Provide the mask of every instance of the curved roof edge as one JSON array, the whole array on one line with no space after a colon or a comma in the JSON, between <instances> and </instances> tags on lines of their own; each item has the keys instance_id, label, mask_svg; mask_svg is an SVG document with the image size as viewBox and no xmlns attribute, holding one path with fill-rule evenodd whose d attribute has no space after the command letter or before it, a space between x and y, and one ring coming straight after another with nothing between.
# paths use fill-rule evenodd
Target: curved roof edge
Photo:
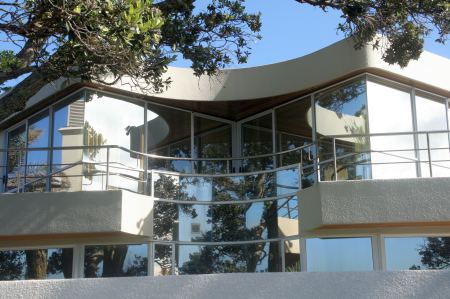
<instances>
[{"instance_id":1,"label":"curved roof edge","mask_svg":"<svg viewBox=\"0 0 450 299\"><path fill-rule=\"evenodd\" d=\"M199 78L194 76L191 69L170 67L166 75L173 81L167 91L159 94L146 94L162 98L181 100L212 101L222 101L245 100L272 97L297 92L301 90L311 89L349 74L369 69L376 69L416 81L445 90L450 91L450 59L427 52L423 52L421 58L417 61L411 61L407 67L403 69L396 65L390 65L383 61L381 51L375 50L369 44L360 50L355 50L353 41L349 38L340 41L320 50L302 57L284 62L261 66L248 68L224 70L214 77L203 76ZM130 81L125 78L113 87L137 93L142 93L138 88L133 86Z\"/></svg>"}]
</instances>

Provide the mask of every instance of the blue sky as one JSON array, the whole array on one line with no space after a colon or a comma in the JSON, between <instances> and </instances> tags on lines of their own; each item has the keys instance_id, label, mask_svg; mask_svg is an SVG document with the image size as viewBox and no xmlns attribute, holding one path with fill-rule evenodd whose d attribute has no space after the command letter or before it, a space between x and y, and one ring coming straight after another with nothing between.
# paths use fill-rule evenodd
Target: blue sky
<instances>
[{"instance_id":1,"label":"blue sky","mask_svg":"<svg viewBox=\"0 0 450 299\"><path fill-rule=\"evenodd\" d=\"M262 33L263 39L256 42L253 46L252 54L249 59L248 63L243 65L233 65L229 67L248 67L274 63L299 57L313 52L344 38L344 35L336 30L337 26L340 21L340 13L331 9L326 13L320 9L304 4L302 5L293 0L246 0L248 11L253 12L261 11L262 15ZM426 39L425 48L426 50L450 59L450 43L443 45L434 42L436 36ZM179 60L172 65L186 67L190 65L188 61Z\"/></svg>"}]
</instances>

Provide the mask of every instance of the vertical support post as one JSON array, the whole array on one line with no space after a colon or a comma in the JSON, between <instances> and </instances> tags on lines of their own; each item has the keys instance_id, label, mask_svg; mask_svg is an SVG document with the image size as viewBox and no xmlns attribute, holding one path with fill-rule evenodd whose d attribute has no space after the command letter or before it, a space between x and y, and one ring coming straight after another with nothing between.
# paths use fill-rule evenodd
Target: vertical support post
<instances>
[{"instance_id":1,"label":"vertical support post","mask_svg":"<svg viewBox=\"0 0 450 299\"><path fill-rule=\"evenodd\" d=\"M109 182L109 171L110 173L109 165L110 148L108 145L107 149L106 166L106 177L105 190L108 190Z\"/></svg>"},{"instance_id":2,"label":"vertical support post","mask_svg":"<svg viewBox=\"0 0 450 299\"><path fill-rule=\"evenodd\" d=\"M54 170L52 169L53 153L53 133L54 129L53 112L53 107L52 104L49 108L49 129L47 159L47 168L46 175L47 173L46 186L46 191L49 192L51 191L51 181L52 179L50 173Z\"/></svg>"},{"instance_id":3,"label":"vertical support post","mask_svg":"<svg viewBox=\"0 0 450 299\"><path fill-rule=\"evenodd\" d=\"M150 188L150 195L153 199L155 195L155 188L154 184L155 178L155 173L152 168L150 172L151 177L150 179L151 183Z\"/></svg>"},{"instance_id":4,"label":"vertical support post","mask_svg":"<svg viewBox=\"0 0 450 299\"><path fill-rule=\"evenodd\" d=\"M171 251L171 274L174 275L176 274L175 269L176 263L175 261L176 257L175 252L176 247L174 243L173 243L170 245L172 250Z\"/></svg>"},{"instance_id":5,"label":"vertical support post","mask_svg":"<svg viewBox=\"0 0 450 299\"><path fill-rule=\"evenodd\" d=\"M75 278L83 278L84 276L84 246L78 244L74 246L73 251L73 260L72 277Z\"/></svg>"},{"instance_id":6,"label":"vertical support post","mask_svg":"<svg viewBox=\"0 0 450 299\"><path fill-rule=\"evenodd\" d=\"M226 173L230 173L230 161L228 158L226 161Z\"/></svg>"},{"instance_id":7,"label":"vertical support post","mask_svg":"<svg viewBox=\"0 0 450 299\"><path fill-rule=\"evenodd\" d=\"M148 244L147 255L148 253L148 260L147 271L148 271L147 275L150 276L154 276L154 242L151 242L151 240Z\"/></svg>"},{"instance_id":8,"label":"vertical support post","mask_svg":"<svg viewBox=\"0 0 450 299\"><path fill-rule=\"evenodd\" d=\"M285 253L285 242L283 239L278 242L280 242L279 245L280 249L281 259L282 272L284 272L286 271Z\"/></svg>"},{"instance_id":9,"label":"vertical support post","mask_svg":"<svg viewBox=\"0 0 450 299\"><path fill-rule=\"evenodd\" d=\"M335 175L334 180L336 181L338 180L337 175L338 175L337 172L337 162L336 145L336 139L334 136L332 141L333 147L333 156L334 172L334 177Z\"/></svg>"},{"instance_id":10,"label":"vertical support post","mask_svg":"<svg viewBox=\"0 0 450 299\"><path fill-rule=\"evenodd\" d=\"M22 159L22 152L23 151L19 150L17 155L18 157L18 169L16 177L17 183L17 193L20 193L21 177Z\"/></svg>"},{"instance_id":11,"label":"vertical support post","mask_svg":"<svg viewBox=\"0 0 450 299\"><path fill-rule=\"evenodd\" d=\"M300 241L300 268L301 272L306 272L308 271L307 262L307 254L306 243L306 239L304 238L300 238L299 243Z\"/></svg>"},{"instance_id":12,"label":"vertical support post","mask_svg":"<svg viewBox=\"0 0 450 299\"><path fill-rule=\"evenodd\" d=\"M433 177L432 168L432 166L431 151L430 144L429 133L428 132L426 133L427 145L428 161L429 165L430 177Z\"/></svg>"},{"instance_id":13,"label":"vertical support post","mask_svg":"<svg viewBox=\"0 0 450 299\"><path fill-rule=\"evenodd\" d=\"M143 194L146 195L148 194L148 164L149 160L147 155L146 155L148 151L148 120L147 122L148 115L147 113L148 107L147 103L145 103L144 108L144 140L143 153L145 154L143 158L144 168L143 166L144 171L143 176L144 183L143 190Z\"/></svg>"}]
</instances>

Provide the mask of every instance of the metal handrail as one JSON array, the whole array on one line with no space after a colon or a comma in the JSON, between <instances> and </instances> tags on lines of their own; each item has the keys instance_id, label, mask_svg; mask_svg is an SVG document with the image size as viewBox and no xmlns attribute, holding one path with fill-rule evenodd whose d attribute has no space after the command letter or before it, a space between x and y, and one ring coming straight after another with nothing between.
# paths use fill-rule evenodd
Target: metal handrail
<instances>
[{"instance_id":1,"label":"metal handrail","mask_svg":"<svg viewBox=\"0 0 450 299\"><path fill-rule=\"evenodd\" d=\"M445 147L440 147L432 148L430 145L430 135L447 133L450 134L450 130L403 132L383 133L339 135L322 136L319 140L293 149L272 153L243 157L203 158L169 157L137 152L117 145L85 146L52 147L20 148L16 148L0 149L0 152L6 152L17 151L21 157L24 152L33 151L66 150L106 149L106 161L84 161L80 156L80 161L70 164L64 163L68 166L29 182L25 182L22 187L18 181L18 187L12 190L25 190L26 186L33 184L39 181L46 180L58 173L80 164L101 165L107 169L103 170L96 169L106 180L106 189L109 185L108 180L111 175L125 176L140 182L147 182L141 178L131 175L120 173L120 170L131 171L147 174L157 173L182 177L225 177L248 176L269 173L275 173L279 171L291 169L299 169L299 176L302 176L304 171L310 168L313 170L308 175L315 174L317 179L320 180L319 172L322 165L330 163L334 164L335 181L337 178L337 165L339 160L350 158L357 155L363 154L378 153L407 161L388 162L350 163L344 165L350 165L354 164L361 165L391 164L408 163L425 163L429 164L430 176L432 176L433 166L448 169L450 168L436 163L450 161L441 159L433 161L431 155L432 151L450 149ZM246 172L213 174L205 173L187 173L156 169L147 169L127 165L118 161L111 161L110 152L113 149L118 149L138 156L156 159L182 161L227 161L253 159L276 156L291 153L296 151L300 151L300 164L296 163L289 165L276 168ZM338 155L337 148L343 146L338 138L350 138L380 136L419 135L426 135L427 141L426 147L406 149L394 149L382 150L370 149L359 151L355 151ZM327 139L331 139L332 151L333 157L325 160L320 160L319 150L320 152L320 143ZM303 165L303 150L315 151L315 155L310 163ZM426 150L428 155L428 160L421 161L418 153ZM414 152L416 157L409 157L398 154L392 154L396 152ZM33 166L50 166L46 164L32 165L21 165L21 158L18 168ZM17 177L20 181L20 172ZM353 150L350 146L348 150ZM116 170L111 173L111 169ZM301 178L298 183L301 184ZM229 169L227 166L227 173Z\"/></svg>"}]
</instances>

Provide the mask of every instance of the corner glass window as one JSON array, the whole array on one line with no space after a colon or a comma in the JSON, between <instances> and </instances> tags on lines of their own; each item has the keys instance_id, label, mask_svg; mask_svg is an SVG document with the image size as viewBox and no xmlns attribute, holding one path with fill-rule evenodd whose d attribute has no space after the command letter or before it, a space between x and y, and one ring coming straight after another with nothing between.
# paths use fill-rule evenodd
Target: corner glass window
<instances>
[{"instance_id":1,"label":"corner glass window","mask_svg":"<svg viewBox=\"0 0 450 299\"><path fill-rule=\"evenodd\" d=\"M370 145L368 138L364 136L368 131L368 121L366 83L364 79L358 79L358 80L323 92L316 95L315 111L316 123L316 131L319 149L319 158L322 162L320 166L321 176L321 180L343 180L366 179L371 177L370 166L369 166L371 158L369 151ZM334 151L336 154L336 169L334 169ZM354 135L354 137L347 137L344 135Z\"/></svg>"}]
</instances>

